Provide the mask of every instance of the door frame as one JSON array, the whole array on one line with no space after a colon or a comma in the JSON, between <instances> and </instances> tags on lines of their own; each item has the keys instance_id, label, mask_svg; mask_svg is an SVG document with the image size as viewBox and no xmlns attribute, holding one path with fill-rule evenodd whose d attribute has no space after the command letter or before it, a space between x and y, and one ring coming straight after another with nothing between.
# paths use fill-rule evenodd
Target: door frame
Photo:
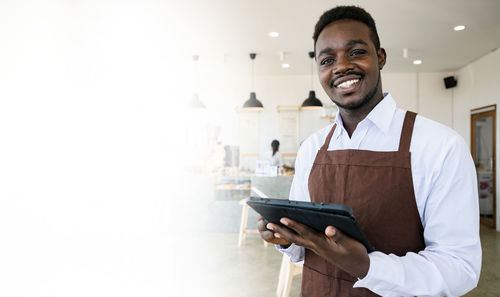
<instances>
[{"instance_id":1,"label":"door frame","mask_svg":"<svg viewBox=\"0 0 500 297\"><path fill-rule=\"evenodd\" d=\"M492 127L492 132L493 136L492 143L492 167L493 191L493 219L491 222L489 219L481 217L480 218L481 223L490 227L496 228L496 199L497 201L496 192L496 104L494 104L478 108L471 109L470 115L471 115L470 121L471 129L471 139L470 143L471 147L471 154L475 164L475 129L474 120L481 118L487 117L491 116L493 120Z\"/></svg>"}]
</instances>

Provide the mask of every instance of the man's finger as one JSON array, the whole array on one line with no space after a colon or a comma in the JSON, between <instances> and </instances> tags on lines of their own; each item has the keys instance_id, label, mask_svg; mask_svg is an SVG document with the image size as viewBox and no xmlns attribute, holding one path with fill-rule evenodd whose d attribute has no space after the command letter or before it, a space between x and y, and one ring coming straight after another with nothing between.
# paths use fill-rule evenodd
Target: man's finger
<instances>
[{"instance_id":1,"label":"man's finger","mask_svg":"<svg viewBox=\"0 0 500 297\"><path fill-rule=\"evenodd\" d=\"M337 233L337 231L335 227L331 226L327 226L325 230L325 235L328 237L334 237Z\"/></svg>"},{"instance_id":2,"label":"man's finger","mask_svg":"<svg viewBox=\"0 0 500 297\"><path fill-rule=\"evenodd\" d=\"M273 225L273 230L275 233L275 237L277 233L280 239L284 239L291 242L306 248L312 248L315 246L313 242L318 239L318 235L323 237L323 235L310 229L312 231L310 236L306 238L299 234L294 230L290 228L277 225ZM308 229L310 227L304 226ZM306 233L311 231L307 231ZM298 224L300 223L295 223Z\"/></svg>"},{"instance_id":3,"label":"man's finger","mask_svg":"<svg viewBox=\"0 0 500 297\"><path fill-rule=\"evenodd\" d=\"M312 235L316 235L317 232L311 228L303 224L297 222L293 220L286 218L281 218L280 222L284 225L293 230L302 237L307 238L308 238Z\"/></svg>"},{"instance_id":4,"label":"man's finger","mask_svg":"<svg viewBox=\"0 0 500 297\"><path fill-rule=\"evenodd\" d=\"M272 223L268 223L266 222L265 226L266 230L272 230L274 232L279 232L276 230L280 230L281 227L279 225Z\"/></svg>"},{"instance_id":5,"label":"man's finger","mask_svg":"<svg viewBox=\"0 0 500 297\"><path fill-rule=\"evenodd\" d=\"M267 230L266 226L267 222L262 216L259 216L258 219L257 223L257 227L259 231L265 231Z\"/></svg>"},{"instance_id":6,"label":"man's finger","mask_svg":"<svg viewBox=\"0 0 500 297\"><path fill-rule=\"evenodd\" d=\"M329 238L333 239L334 242L337 243L337 244L342 242L344 238L344 234L338 229L332 226L327 226L327 227L325 230L325 235Z\"/></svg>"},{"instance_id":7,"label":"man's finger","mask_svg":"<svg viewBox=\"0 0 500 297\"><path fill-rule=\"evenodd\" d=\"M279 234L280 233L275 233L276 231L274 230L282 230L278 228L275 228L279 225L268 223L269 224L265 225L266 230L262 231L260 231L261 237L266 241L275 244L285 245L289 245L293 242L288 241L286 238L282 238ZM266 228L267 226L272 227L270 228Z\"/></svg>"},{"instance_id":8,"label":"man's finger","mask_svg":"<svg viewBox=\"0 0 500 297\"><path fill-rule=\"evenodd\" d=\"M299 246L302 242L294 231L285 227L274 224L268 224L270 228L274 231L274 236L288 241L292 243L299 244Z\"/></svg>"},{"instance_id":9,"label":"man's finger","mask_svg":"<svg viewBox=\"0 0 500 297\"><path fill-rule=\"evenodd\" d=\"M264 240L269 241L269 242L274 240L275 238L274 233L271 231L263 231L262 233L261 231L261 236Z\"/></svg>"}]
</instances>

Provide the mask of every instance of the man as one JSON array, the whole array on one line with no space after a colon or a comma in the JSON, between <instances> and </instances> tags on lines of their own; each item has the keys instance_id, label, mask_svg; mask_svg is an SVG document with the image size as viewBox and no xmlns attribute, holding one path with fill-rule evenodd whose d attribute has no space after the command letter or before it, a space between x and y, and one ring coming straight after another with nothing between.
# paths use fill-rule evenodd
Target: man
<instances>
[{"instance_id":1,"label":"man","mask_svg":"<svg viewBox=\"0 0 500 297\"><path fill-rule=\"evenodd\" d=\"M462 138L449 128L413 113L398 109L390 94L382 92L380 72L386 61L385 49L381 48L374 21L368 13L361 8L342 5L324 13L316 25L313 37L320 81L325 91L339 109L335 123L315 133L302 144L296 160L296 170L289 199L294 200L345 204L353 208L355 217L376 251L368 254L364 246L331 225L321 234L304 225L286 218L280 220L286 227L266 222L261 216L257 225L263 239L276 245L295 262L305 259L303 273L302 296L457 296L465 294L477 285L481 264L481 250L479 236L479 217L475 168L467 147Z\"/></svg>"}]
</instances>

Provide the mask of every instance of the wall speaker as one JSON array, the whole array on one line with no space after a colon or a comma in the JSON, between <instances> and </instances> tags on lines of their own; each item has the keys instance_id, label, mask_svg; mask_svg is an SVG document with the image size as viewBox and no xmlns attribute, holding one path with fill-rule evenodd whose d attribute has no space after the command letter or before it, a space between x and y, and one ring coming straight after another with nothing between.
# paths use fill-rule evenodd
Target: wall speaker
<instances>
[{"instance_id":1,"label":"wall speaker","mask_svg":"<svg viewBox=\"0 0 500 297\"><path fill-rule=\"evenodd\" d=\"M457 84L457 80L452 76L448 76L450 77L445 77L444 80L445 88L447 89L455 87Z\"/></svg>"}]
</instances>

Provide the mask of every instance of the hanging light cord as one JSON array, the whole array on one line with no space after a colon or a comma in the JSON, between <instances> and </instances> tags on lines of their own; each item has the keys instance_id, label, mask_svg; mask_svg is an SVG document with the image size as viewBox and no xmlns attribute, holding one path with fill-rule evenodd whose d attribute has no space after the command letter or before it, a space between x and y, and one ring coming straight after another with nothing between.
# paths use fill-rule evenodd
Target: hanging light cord
<instances>
[{"instance_id":1,"label":"hanging light cord","mask_svg":"<svg viewBox=\"0 0 500 297\"><path fill-rule=\"evenodd\" d=\"M251 89L253 93L255 91L254 86L254 59L251 59Z\"/></svg>"},{"instance_id":2,"label":"hanging light cord","mask_svg":"<svg viewBox=\"0 0 500 297\"><path fill-rule=\"evenodd\" d=\"M311 90L313 90L313 61L311 57L311 68L310 66L311 70Z\"/></svg>"}]
</instances>

